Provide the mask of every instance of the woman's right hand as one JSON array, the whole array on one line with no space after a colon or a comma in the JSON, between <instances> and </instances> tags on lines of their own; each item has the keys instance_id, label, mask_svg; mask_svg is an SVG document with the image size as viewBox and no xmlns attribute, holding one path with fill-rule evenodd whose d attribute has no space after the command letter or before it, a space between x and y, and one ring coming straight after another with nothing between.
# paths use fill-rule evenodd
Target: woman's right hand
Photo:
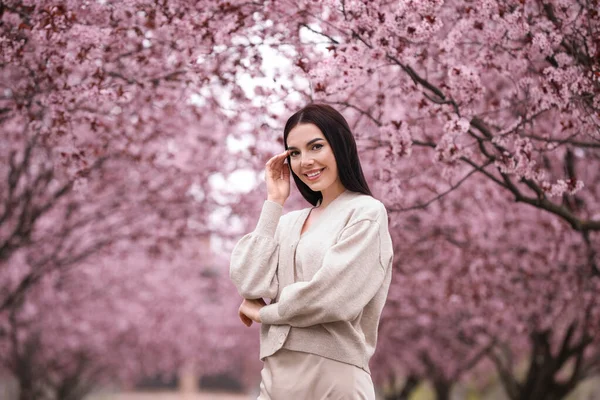
<instances>
[{"instance_id":1,"label":"woman's right hand","mask_svg":"<svg viewBox=\"0 0 600 400\"><path fill-rule=\"evenodd\" d=\"M286 150L284 152L274 156L266 163L265 170L265 179L267 187L267 192L268 194L267 199L281 204L282 206L289 196L290 192L290 172L289 165L284 163L290 151Z\"/></svg>"},{"instance_id":2,"label":"woman's right hand","mask_svg":"<svg viewBox=\"0 0 600 400\"><path fill-rule=\"evenodd\" d=\"M265 301L262 298L250 300L244 298L238 310L238 314L242 322L248 327L252 325L254 321L260 322L260 309L266 305Z\"/></svg>"}]
</instances>

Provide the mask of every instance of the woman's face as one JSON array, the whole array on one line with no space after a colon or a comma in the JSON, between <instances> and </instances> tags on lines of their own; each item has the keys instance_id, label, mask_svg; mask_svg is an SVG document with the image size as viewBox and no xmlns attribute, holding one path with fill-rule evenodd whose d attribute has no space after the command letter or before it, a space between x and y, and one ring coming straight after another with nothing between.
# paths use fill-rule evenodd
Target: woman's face
<instances>
[{"instance_id":1,"label":"woman's face","mask_svg":"<svg viewBox=\"0 0 600 400\"><path fill-rule=\"evenodd\" d=\"M323 134L317 126L311 123L299 124L290 131L287 138L287 143L289 151L290 163L292 171L313 191L323 191L335 184L339 183L338 171L336 161L331 147Z\"/></svg>"}]
</instances>

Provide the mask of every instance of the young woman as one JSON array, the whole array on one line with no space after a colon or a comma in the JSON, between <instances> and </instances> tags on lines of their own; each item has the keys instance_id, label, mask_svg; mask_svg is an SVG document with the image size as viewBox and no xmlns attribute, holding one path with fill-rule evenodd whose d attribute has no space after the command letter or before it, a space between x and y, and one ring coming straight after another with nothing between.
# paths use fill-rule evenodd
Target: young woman
<instances>
[{"instance_id":1,"label":"young woman","mask_svg":"<svg viewBox=\"0 0 600 400\"><path fill-rule=\"evenodd\" d=\"M374 387L370 377L369 361L376 347L378 322L386 299L391 277L393 252L386 210L382 203L373 198L363 175L354 138L344 117L329 105L311 104L296 113L287 121L284 132L285 151L267 161L265 174L268 196L263 206L256 229L238 242L231 255L230 276L244 300L239 309L240 318L248 327L254 322L261 323L260 356L264 363L259 399L309 399L375 399ZM290 192L290 170L298 189L312 207L282 215L282 208ZM262 299L272 299L268 305Z\"/></svg>"}]
</instances>

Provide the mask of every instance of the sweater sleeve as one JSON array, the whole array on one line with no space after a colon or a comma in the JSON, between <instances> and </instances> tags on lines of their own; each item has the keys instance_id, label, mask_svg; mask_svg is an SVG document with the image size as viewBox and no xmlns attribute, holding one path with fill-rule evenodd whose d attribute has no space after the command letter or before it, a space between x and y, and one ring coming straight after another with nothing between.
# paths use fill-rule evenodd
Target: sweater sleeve
<instances>
[{"instance_id":1,"label":"sweater sleeve","mask_svg":"<svg viewBox=\"0 0 600 400\"><path fill-rule=\"evenodd\" d=\"M232 251L230 263L230 277L241 296L247 299L268 298L276 298L278 291L278 284L277 273L279 253L279 245L277 241L278 226L282 211L282 206L277 203L266 200L264 204L255 230L241 238Z\"/></svg>"},{"instance_id":2,"label":"sweater sleeve","mask_svg":"<svg viewBox=\"0 0 600 400\"><path fill-rule=\"evenodd\" d=\"M340 234L340 238L336 244L328 250L324 257L322 266L309 282L297 282L287 286L281 290L279 301L263 307L260 312L261 323L278 325L287 324L296 327L303 327L337 321L351 321L358 317L362 310L375 295L383 283L385 276L385 267L381 260L380 224L375 220L361 220L345 228Z\"/></svg>"}]
</instances>

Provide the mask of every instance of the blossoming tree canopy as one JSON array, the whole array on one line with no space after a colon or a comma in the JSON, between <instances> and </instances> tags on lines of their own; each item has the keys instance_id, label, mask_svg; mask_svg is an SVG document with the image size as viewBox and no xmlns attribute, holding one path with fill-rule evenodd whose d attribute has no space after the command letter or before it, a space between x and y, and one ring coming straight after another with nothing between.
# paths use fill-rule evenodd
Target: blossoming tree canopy
<instances>
[{"instance_id":1,"label":"blossoming tree canopy","mask_svg":"<svg viewBox=\"0 0 600 400\"><path fill-rule=\"evenodd\" d=\"M187 301L159 290L154 279L172 277L168 258L174 248L199 258L192 239L208 234L207 220L216 207L231 201L231 211L251 220L264 197L253 192L245 202L235 203L235 196L212 196L209 176L250 167L260 173L268 156L281 150L282 117L311 100L331 103L346 115L358 140L363 165L390 212L392 233L402 255L382 329L382 344L415 375L433 369L447 381L458 378L470 365L444 363L460 354L475 363L495 339L520 350L528 345L523 332L538 334L558 320L560 337L581 340L598 323L598 306L591 297L598 273L600 172L600 21L598 0L499 1L489 0L357 1L150 1L9 0L0 2L0 124L3 134L1 173L14 178L1 188L4 218L0 238L1 256L14 262L1 264L2 305L20 315L15 321L29 327L44 303L55 305L65 322L85 314L98 303L119 310L119 293L73 308L56 296L57 263L44 263L59 249L73 250L58 254L73 270L65 287L72 291L91 269L75 256L96 242L113 251L100 264L109 263L134 245L144 263L156 261L133 302L143 308L152 303L145 294L153 293L167 306L183 301L188 312L198 306L197 319L213 317L214 312L192 296L207 289L187 267L181 275ZM143 329L165 320L166 307L160 306L144 320L113 325L107 337L93 335L85 342L85 330L108 323L110 316L97 316L68 336L61 321L43 321L48 327L97 354L103 340L117 342L125 325ZM253 140L250 146L231 158L225 142L245 135ZM570 323L559 314L580 305L590 313L572 313L578 324L577 339L568 335ZM195 336L183 327L183 313L168 316L189 343ZM39 287L31 293L18 289L34 269ZM131 276L149 272L128 257ZM139 339L146 345L168 335L143 335ZM103 281L118 277L119 267L111 265ZM132 292L135 279L114 287ZM181 354L183 348L165 346L162 353ZM84 285L88 294L103 284L91 281ZM26 226L18 221L32 222L33 229L7 229ZM420 350L438 349L424 360ZM135 319L135 313L121 310L123 318ZM173 366L178 356L166 359L164 365ZM553 298L549 295L565 286L569 287ZM31 243L42 244L35 256ZM253 90L240 83L251 79ZM11 327L3 316L0 328ZM440 251L432 261L433 245Z\"/></svg>"},{"instance_id":2,"label":"blossoming tree canopy","mask_svg":"<svg viewBox=\"0 0 600 400\"><path fill-rule=\"evenodd\" d=\"M281 54L295 58L295 69L291 74L281 70L275 79L286 84L296 82L294 75L306 77L310 83L309 89L301 81L294 86L309 99L337 104L355 122L356 130L366 147L385 146L389 157L377 166L384 177L400 157L411 155L414 145L435 149L432 162L442 167L445 177L453 176L455 185L472 173L483 174L511 193L515 199L543 209L564 219L576 230L584 232L600 230L599 217L588 212L581 213L558 204L562 195L572 196L584 188L583 169L589 168L600 145L599 93L600 89L599 50L600 19L595 1L502 2L489 0L473 1L437 1L377 2L332 0L323 2L267 2L255 14L263 22L253 38L258 42L280 49Z\"/></svg>"},{"instance_id":3,"label":"blossoming tree canopy","mask_svg":"<svg viewBox=\"0 0 600 400\"><path fill-rule=\"evenodd\" d=\"M294 72L280 71L274 79L298 90L306 101L324 101L338 106L350 120L368 169L389 209L397 243L422 244L427 250L402 259L398 285L390 293L398 298L399 310L390 313L392 321L403 315L411 326L425 326L416 336L390 331L390 346L421 335L424 347L432 347L428 329L449 307L448 300L459 301L455 306L463 332L475 333L487 314L504 322L512 309L505 304L513 294L523 313L501 332L488 324L485 331L502 342L512 332L541 333L554 321L569 325L558 313L581 302L595 310L592 317L577 314L578 337L597 325L597 306L588 302L597 285L600 220L598 182L600 138L600 22L597 2L575 1L524 2L520 1L415 1L397 2L337 1L315 2L266 2L255 17L263 22L255 38L294 59ZM457 258L450 257L453 247L440 251L440 278L427 277L423 269L431 268L431 248L436 237L454 244ZM560 282L570 282L569 289L552 301L543 296L535 301L527 297L534 290L514 284L526 281L545 293L554 293ZM564 355L577 348L570 329L557 328L552 346L564 338ZM560 251L537 251L531 240L545 241L537 230L547 231L549 243L561 242ZM439 321L441 344L457 336L446 327L458 325L457 320ZM431 302L406 287L406 282L416 282L412 287L423 291L423 282L431 282ZM446 377L456 376L463 365L450 365L441 373ZM469 266L463 283L454 280L456 272ZM517 256L516 244L532 244L521 249L532 257ZM440 356L441 360L453 351L466 344L458 343ZM411 354L412 365L423 364L419 354ZM548 343L542 336L536 336L538 349ZM475 346L469 346L474 361L480 354ZM577 276L588 276L590 282L581 286ZM285 95L276 88L270 94L271 98ZM556 271L552 279L542 277L549 270ZM496 252L505 252L507 259L493 257ZM309 85L294 79L298 76L308 79ZM520 239L507 239L516 230ZM432 231L429 242L422 230ZM413 314L405 307L414 301ZM542 309L556 310L543 317ZM517 345L527 347L527 336ZM514 200L526 204L516 208ZM496 275L505 272L507 281ZM481 208L481 215L469 207Z\"/></svg>"},{"instance_id":4,"label":"blossoming tree canopy","mask_svg":"<svg viewBox=\"0 0 600 400\"><path fill-rule=\"evenodd\" d=\"M217 278L202 274L210 252L198 244L216 229L207 222L216 205L208 179L215 171L226 172L235 168L224 146L229 121L236 117L223 112L222 97L235 96L235 85L226 68L239 60L239 53L221 49L213 58L217 28L232 31L237 17L199 3L139 1L126 2L32 1L1 1L0 8L0 126L3 131L0 170L5 184L0 185L0 343L3 367L18 373L44 371L38 375L17 376L20 381L59 387L79 371L78 385L96 371L114 368L114 375L134 377L146 372L134 358L116 368L116 362L153 346L158 350L145 356L152 370L168 370L195 353L197 361L223 350L231 352L242 341L230 327L237 318L234 304L214 300L231 296L210 294L211 289L230 294L232 288L220 283L207 285ZM214 318L224 307L229 307L219 329L198 334L200 323ZM33 398L36 387L23 388L22 398ZM222 12L222 25L212 21L212 12ZM35 354L17 351L13 348L35 349ZM173 254L187 255L184 263ZM29 362L28 372L17 367ZM200 345L213 343L210 352ZM114 353L102 352L114 344ZM212 365L227 363L231 356ZM77 364L82 357L90 364ZM158 328L163 323L174 330ZM220 233L227 236L227 226Z\"/></svg>"}]
</instances>

